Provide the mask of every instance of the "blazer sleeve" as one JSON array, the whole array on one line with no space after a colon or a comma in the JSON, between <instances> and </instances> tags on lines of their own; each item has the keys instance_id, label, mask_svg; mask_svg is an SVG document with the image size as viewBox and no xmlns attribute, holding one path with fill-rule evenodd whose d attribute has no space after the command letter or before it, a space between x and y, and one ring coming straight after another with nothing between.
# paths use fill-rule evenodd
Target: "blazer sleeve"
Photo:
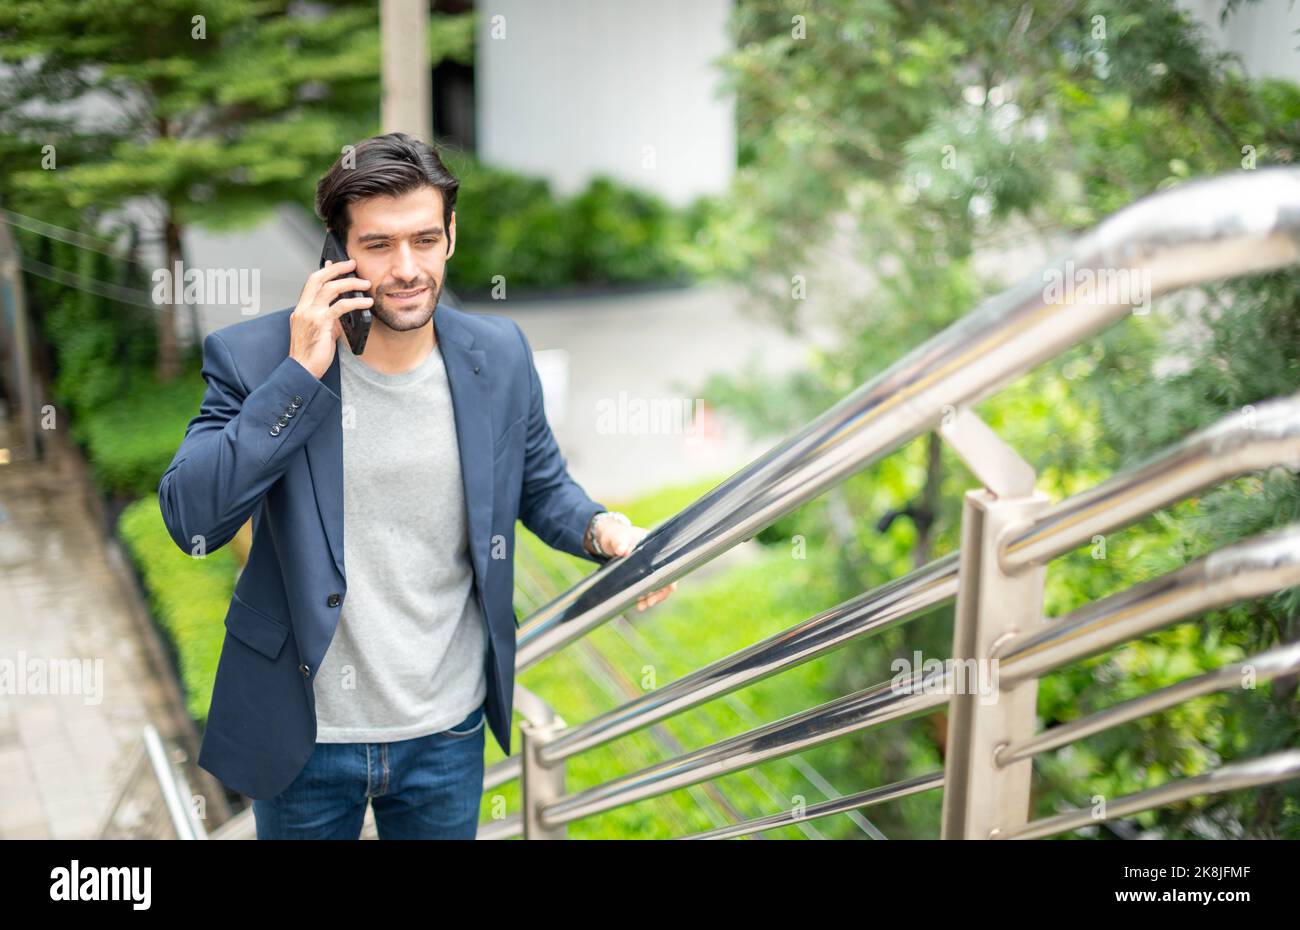
<instances>
[{"instance_id":1,"label":"blazer sleeve","mask_svg":"<svg viewBox=\"0 0 1300 930\"><path fill-rule=\"evenodd\" d=\"M342 399L297 361L287 356L260 386L247 392L230 350L217 331L204 338L202 371L207 387L198 413L189 423L183 440L160 481L157 493L164 522L176 546L189 555L200 536L205 551L213 551L226 544L253 513L271 486L287 469L294 452L303 446L325 417L339 417ZM272 431L286 410L294 413L279 430Z\"/></svg>"},{"instance_id":2,"label":"blazer sleeve","mask_svg":"<svg viewBox=\"0 0 1300 930\"><path fill-rule=\"evenodd\" d=\"M530 384L530 395L522 487L519 509L519 516L524 525L550 547L599 563L606 561L588 552L583 544L583 536L591 517L607 508L589 497L568 473L567 466L545 417L543 391L528 340L516 322L515 328L523 346Z\"/></svg>"}]
</instances>

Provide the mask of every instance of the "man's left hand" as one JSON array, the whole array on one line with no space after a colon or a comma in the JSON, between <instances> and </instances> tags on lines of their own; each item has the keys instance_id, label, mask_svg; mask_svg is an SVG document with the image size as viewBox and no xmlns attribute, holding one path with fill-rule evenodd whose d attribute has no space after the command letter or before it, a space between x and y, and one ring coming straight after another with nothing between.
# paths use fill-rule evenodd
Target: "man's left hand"
<instances>
[{"instance_id":1,"label":"man's left hand","mask_svg":"<svg viewBox=\"0 0 1300 930\"><path fill-rule=\"evenodd\" d=\"M628 553L649 533L648 529L635 526L627 526L614 520L603 520L597 523L595 534L599 545L604 552L613 554L613 558L623 557ZM669 585L641 597L637 603L638 612L643 611L667 598L677 587L677 583L673 582Z\"/></svg>"}]
</instances>

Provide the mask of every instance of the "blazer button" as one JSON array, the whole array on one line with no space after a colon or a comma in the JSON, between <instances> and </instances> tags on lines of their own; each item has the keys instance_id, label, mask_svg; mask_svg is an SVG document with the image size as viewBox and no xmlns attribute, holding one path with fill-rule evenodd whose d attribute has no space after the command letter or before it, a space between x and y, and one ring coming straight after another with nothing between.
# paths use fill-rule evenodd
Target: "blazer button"
<instances>
[{"instance_id":1,"label":"blazer button","mask_svg":"<svg viewBox=\"0 0 1300 930\"><path fill-rule=\"evenodd\" d=\"M274 436L278 436L281 431L281 426L277 424L270 429L270 435Z\"/></svg>"},{"instance_id":2,"label":"blazer button","mask_svg":"<svg viewBox=\"0 0 1300 930\"><path fill-rule=\"evenodd\" d=\"M305 664L301 664L299 668L304 678L309 677L310 671L309 667Z\"/></svg>"},{"instance_id":3,"label":"blazer button","mask_svg":"<svg viewBox=\"0 0 1300 930\"><path fill-rule=\"evenodd\" d=\"M327 600L327 606L331 607L331 608L339 606L341 599L338 593L331 593Z\"/></svg>"},{"instance_id":4,"label":"blazer button","mask_svg":"<svg viewBox=\"0 0 1300 930\"><path fill-rule=\"evenodd\" d=\"M295 408L299 407L301 405L302 399L299 395L294 395L291 401L291 405Z\"/></svg>"},{"instance_id":5,"label":"blazer button","mask_svg":"<svg viewBox=\"0 0 1300 930\"><path fill-rule=\"evenodd\" d=\"M287 418L283 415L278 418L277 423L278 426L282 427L287 424Z\"/></svg>"},{"instance_id":6,"label":"blazer button","mask_svg":"<svg viewBox=\"0 0 1300 930\"><path fill-rule=\"evenodd\" d=\"M293 408L287 408L283 411L282 418L292 418L295 414Z\"/></svg>"}]
</instances>

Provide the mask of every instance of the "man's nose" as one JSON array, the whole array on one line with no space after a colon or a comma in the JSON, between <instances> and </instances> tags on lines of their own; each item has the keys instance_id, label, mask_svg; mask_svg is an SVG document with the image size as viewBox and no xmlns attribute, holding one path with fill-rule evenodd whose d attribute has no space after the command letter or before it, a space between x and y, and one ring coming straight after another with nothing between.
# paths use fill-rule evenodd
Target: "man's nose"
<instances>
[{"instance_id":1,"label":"man's nose","mask_svg":"<svg viewBox=\"0 0 1300 930\"><path fill-rule=\"evenodd\" d=\"M397 251L393 273L397 280L403 283L415 283L420 276L420 272L413 249L407 244L402 244Z\"/></svg>"}]
</instances>

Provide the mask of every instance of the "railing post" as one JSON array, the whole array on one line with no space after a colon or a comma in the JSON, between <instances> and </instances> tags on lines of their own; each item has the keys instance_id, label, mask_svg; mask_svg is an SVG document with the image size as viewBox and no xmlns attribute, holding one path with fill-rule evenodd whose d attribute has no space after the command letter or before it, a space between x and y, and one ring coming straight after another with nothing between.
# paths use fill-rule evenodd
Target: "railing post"
<instances>
[{"instance_id":1,"label":"railing post","mask_svg":"<svg viewBox=\"0 0 1300 930\"><path fill-rule=\"evenodd\" d=\"M535 724L525 720L520 723L522 768L521 785L523 800L523 839L564 839L568 837L565 825L548 829L542 826L539 814L540 806L565 795L565 760L549 768L543 765L538 754L540 748L548 743L567 726L561 718L557 716L542 724Z\"/></svg>"},{"instance_id":2,"label":"railing post","mask_svg":"<svg viewBox=\"0 0 1300 930\"><path fill-rule=\"evenodd\" d=\"M1028 679L1012 688L1000 688L994 651L1004 638L1041 626L1045 566L1033 566L1011 575L1004 572L997 558L999 538L1009 526L1026 521L1048 505L1048 497L1034 491L1034 470L967 408L956 416L947 418L940 432L986 487L968 492L964 499L958 587L951 666L949 716L941 837L946 838L993 838L998 832L1027 823L1032 762L1031 758L1000 768L994 755L1000 745L1032 736L1036 728L1037 679Z\"/></svg>"}]
</instances>

